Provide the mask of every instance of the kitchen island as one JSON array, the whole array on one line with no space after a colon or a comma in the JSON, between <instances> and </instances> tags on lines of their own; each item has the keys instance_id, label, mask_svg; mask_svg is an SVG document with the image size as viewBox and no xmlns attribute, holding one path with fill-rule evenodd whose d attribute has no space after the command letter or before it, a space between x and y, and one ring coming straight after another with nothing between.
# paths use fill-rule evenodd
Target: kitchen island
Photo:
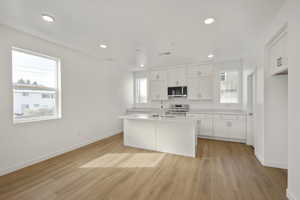
<instances>
[{"instance_id":1,"label":"kitchen island","mask_svg":"<svg viewBox=\"0 0 300 200\"><path fill-rule=\"evenodd\" d=\"M132 114L128 115L119 117L123 119L124 145L133 147L138 148L168 153L192 157L196 157L196 148L197 142L195 130L196 124L196 120L183 116L157 116L149 114Z\"/></svg>"}]
</instances>

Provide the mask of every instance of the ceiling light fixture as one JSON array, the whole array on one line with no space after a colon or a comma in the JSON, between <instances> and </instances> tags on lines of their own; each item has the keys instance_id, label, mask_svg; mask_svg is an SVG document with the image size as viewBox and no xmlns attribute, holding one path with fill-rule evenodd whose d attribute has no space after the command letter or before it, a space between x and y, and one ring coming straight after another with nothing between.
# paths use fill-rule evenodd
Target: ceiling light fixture
<instances>
[{"instance_id":1,"label":"ceiling light fixture","mask_svg":"<svg viewBox=\"0 0 300 200\"><path fill-rule=\"evenodd\" d=\"M140 67L144 67L144 64L141 64Z\"/></svg>"},{"instance_id":2,"label":"ceiling light fixture","mask_svg":"<svg viewBox=\"0 0 300 200\"><path fill-rule=\"evenodd\" d=\"M207 25L212 24L216 21L215 20L214 18L208 18L204 20L204 23Z\"/></svg>"},{"instance_id":3,"label":"ceiling light fixture","mask_svg":"<svg viewBox=\"0 0 300 200\"><path fill-rule=\"evenodd\" d=\"M51 23L55 21L55 18L54 17L47 14L42 14L42 19L47 22Z\"/></svg>"},{"instance_id":4,"label":"ceiling light fixture","mask_svg":"<svg viewBox=\"0 0 300 200\"><path fill-rule=\"evenodd\" d=\"M210 57L210 59L214 57L214 55L213 54L209 54L208 57L209 59Z\"/></svg>"},{"instance_id":5,"label":"ceiling light fixture","mask_svg":"<svg viewBox=\"0 0 300 200\"><path fill-rule=\"evenodd\" d=\"M108 47L107 45L103 44L101 44L100 47L104 49Z\"/></svg>"}]
</instances>

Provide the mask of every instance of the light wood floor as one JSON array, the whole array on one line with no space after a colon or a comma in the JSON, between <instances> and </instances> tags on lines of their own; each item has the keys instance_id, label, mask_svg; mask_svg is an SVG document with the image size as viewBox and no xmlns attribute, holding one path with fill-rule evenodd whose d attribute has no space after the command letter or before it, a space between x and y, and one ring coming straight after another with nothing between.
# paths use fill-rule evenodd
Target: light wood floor
<instances>
[{"instance_id":1,"label":"light wood floor","mask_svg":"<svg viewBox=\"0 0 300 200\"><path fill-rule=\"evenodd\" d=\"M78 200L132 200L136 199L189 200L285 200L285 190L287 186L287 176L284 170L262 167L254 157L252 149L243 144L206 140L199 140L197 159L130 148L122 146L122 135L117 135L82 148L21 170L5 176L0 177L0 200Z\"/></svg>"}]
</instances>

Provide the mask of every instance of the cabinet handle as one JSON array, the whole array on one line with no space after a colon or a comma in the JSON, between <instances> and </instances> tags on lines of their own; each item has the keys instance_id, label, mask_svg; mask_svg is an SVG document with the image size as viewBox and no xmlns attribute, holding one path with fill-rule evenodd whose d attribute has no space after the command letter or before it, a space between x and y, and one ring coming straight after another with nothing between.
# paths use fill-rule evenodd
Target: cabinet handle
<instances>
[{"instance_id":1,"label":"cabinet handle","mask_svg":"<svg viewBox=\"0 0 300 200\"><path fill-rule=\"evenodd\" d=\"M160 77L159 75L156 75L156 76L157 81Z\"/></svg>"}]
</instances>

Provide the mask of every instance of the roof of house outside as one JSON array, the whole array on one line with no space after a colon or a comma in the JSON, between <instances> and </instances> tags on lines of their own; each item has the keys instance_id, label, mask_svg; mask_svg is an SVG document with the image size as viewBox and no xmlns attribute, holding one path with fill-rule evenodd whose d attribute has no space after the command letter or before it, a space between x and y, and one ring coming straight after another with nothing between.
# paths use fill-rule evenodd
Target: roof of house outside
<instances>
[{"instance_id":1,"label":"roof of house outside","mask_svg":"<svg viewBox=\"0 0 300 200\"><path fill-rule=\"evenodd\" d=\"M42 85L32 84L28 84L24 83L26 84L15 83L13 87L16 90L37 90L52 91L56 91L56 89L54 88L47 87Z\"/></svg>"}]
</instances>

